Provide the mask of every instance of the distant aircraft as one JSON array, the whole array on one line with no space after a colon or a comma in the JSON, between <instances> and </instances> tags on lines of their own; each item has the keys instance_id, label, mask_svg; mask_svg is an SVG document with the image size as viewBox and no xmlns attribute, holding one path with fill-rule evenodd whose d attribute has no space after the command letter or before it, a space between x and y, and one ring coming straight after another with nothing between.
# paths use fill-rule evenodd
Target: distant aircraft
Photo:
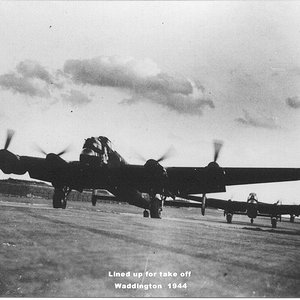
<instances>
[{"instance_id":1,"label":"distant aircraft","mask_svg":"<svg viewBox=\"0 0 300 300\"><path fill-rule=\"evenodd\" d=\"M231 223L234 214L247 215L250 219L252 225L254 220L257 216L265 216L271 218L271 222L272 228L276 228L278 219L282 220L280 216L290 214L290 222L294 222L295 216L300 216L300 205L283 205L278 201L273 204L259 202L256 193L250 193L248 197L246 202L208 198L206 201L206 206L225 210L224 211L224 216L226 216L227 223ZM202 199L196 196L189 196L188 198L195 201L201 201Z\"/></svg>"},{"instance_id":2,"label":"distant aircraft","mask_svg":"<svg viewBox=\"0 0 300 300\"><path fill-rule=\"evenodd\" d=\"M66 149L57 154L41 152L45 154L45 158L16 155L7 150L15 131L8 130L4 149L0 150L0 169L6 174L24 174L28 172L31 178L49 182L54 186L53 208L66 208L67 196L71 190L83 191L83 189L106 189L123 201L144 209L144 216L149 218L149 210L151 218L160 218L164 200L168 197L174 198L178 197L185 198L192 194L202 194L201 201L202 205L201 209L203 216L205 211L207 193L225 192L228 185L234 185L273 182L300 180L300 168L223 168L218 165L217 161L222 144L221 142L215 142L214 160L205 167L172 167L164 168L160 163L170 155L169 151L157 159L148 159L144 165L130 165L114 149L109 139L103 136L87 138L84 143L79 160L68 162L61 157L66 151Z\"/></svg>"}]
</instances>

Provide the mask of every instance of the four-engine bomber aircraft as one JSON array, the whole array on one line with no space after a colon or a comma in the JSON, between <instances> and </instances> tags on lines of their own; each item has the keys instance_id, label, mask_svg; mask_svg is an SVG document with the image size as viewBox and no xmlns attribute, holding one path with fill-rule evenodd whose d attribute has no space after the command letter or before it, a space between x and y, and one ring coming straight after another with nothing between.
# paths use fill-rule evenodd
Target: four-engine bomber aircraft
<instances>
[{"instance_id":1,"label":"four-engine bomber aircraft","mask_svg":"<svg viewBox=\"0 0 300 300\"><path fill-rule=\"evenodd\" d=\"M149 217L149 210L151 218L160 218L164 200L168 197L176 198L176 196L186 198L192 194L202 194L201 200L202 204L202 215L205 210L207 193L226 192L226 185L233 185L288 181L300 180L300 168L242 168L220 167L217 162L222 143L215 143L214 160L204 167L172 167L164 168L160 163L166 158L167 154L156 160L151 158L143 165L130 165L113 148L108 138L102 136L87 138L83 146L79 161L68 162L59 156L66 152L64 151L58 154L50 153L44 158L17 155L7 150L14 133L9 129L4 149L0 150L0 168L6 174L24 174L28 172L31 178L52 183L54 188L53 203L53 208L65 208L67 195L72 189L81 192L85 189L106 189L116 196L132 205L143 208L145 217ZM147 193L149 197L144 197L142 193Z\"/></svg>"},{"instance_id":2,"label":"four-engine bomber aircraft","mask_svg":"<svg viewBox=\"0 0 300 300\"><path fill-rule=\"evenodd\" d=\"M256 193L250 193L248 197L246 202L227 200L216 199L212 198L208 198L206 201L206 206L225 210L224 211L224 215L226 218L227 223L231 223L232 221L233 214L247 215L250 219L252 225L254 220L257 216L263 216L271 218L271 222L272 228L276 228L278 219L282 220L281 219L281 215L290 215L290 222L294 222L295 216L300 216L300 205L281 205L278 200L275 204L259 202ZM202 201L201 197L189 195L188 198L195 201Z\"/></svg>"}]
</instances>

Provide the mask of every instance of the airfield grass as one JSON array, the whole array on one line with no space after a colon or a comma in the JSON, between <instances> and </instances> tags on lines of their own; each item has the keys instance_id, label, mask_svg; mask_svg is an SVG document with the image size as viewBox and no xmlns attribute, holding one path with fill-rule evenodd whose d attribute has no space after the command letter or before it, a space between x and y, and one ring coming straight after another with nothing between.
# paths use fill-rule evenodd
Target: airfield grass
<instances>
[{"instance_id":1,"label":"airfield grass","mask_svg":"<svg viewBox=\"0 0 300 300\"><path fill-rule=\"evenodd\" d=\"M9 297L200 297L300 297L300 223L280 222L275 230L271 228L269 219L263 218L255 220L256 224L251 225L248 218L244 216L234 216L233 224L226 224L222 211L208 210L205 217L200 216L199 209L192 208L188 209L164 208L163 220L142 218L142 210L132 206L104 203L99 203L93 208L90 203L70 202L66 210L52 209L50 200L2 197L0 208L0 296ZM114 283L126 283L161 284L163 289L126 289L122 290L116 289ZM132 272L157 272L155 277L133 278ZM121 272L131 272L130 277L116 278L107 276L112 271ZM187 283L187 288L169 289L167 283ZM178 272L178 277L160 277L159 272ZM179 274L191 270L191 276L180 278Z\"/></svg>"}]
</instances>

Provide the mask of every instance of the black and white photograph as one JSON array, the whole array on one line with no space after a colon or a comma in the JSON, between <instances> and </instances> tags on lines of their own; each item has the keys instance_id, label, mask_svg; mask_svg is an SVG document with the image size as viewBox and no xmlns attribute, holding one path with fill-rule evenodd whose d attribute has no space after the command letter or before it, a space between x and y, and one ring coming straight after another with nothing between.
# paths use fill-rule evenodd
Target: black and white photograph
<instances>
[{"instance_id":1,"label":"black and white photograph","mask_svg":"<svg viewBox=\"0 0 300 300\"><path fill-rule=\"evenodd\" d=\"M296 298L300 296L300 1L0 1L0 297L75 298L160 298L251 297Z\"/></svg>"}]
</instances>

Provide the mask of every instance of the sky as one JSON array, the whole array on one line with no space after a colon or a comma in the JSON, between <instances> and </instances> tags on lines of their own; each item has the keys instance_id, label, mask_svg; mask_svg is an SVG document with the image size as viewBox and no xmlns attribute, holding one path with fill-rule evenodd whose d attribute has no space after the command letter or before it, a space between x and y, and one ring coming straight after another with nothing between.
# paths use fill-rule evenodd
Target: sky
<instances>
[{"instance_id":1,"label":"sky","mask_svg":"<svg viewBox=\"0 0 300 300\"><path fill-rule=\"evenodd\" d=\"M61 1L8 2L0 1L0 139L4 146L7 128L15 129L16 133L8 150L20 155L43 156L36 149L36 144L46 152L57 153L69 145L71 151L62 157L67 160L78 160L85 137L104 135L110 138L118 152L130 163L143 164L136 153L146 158L158 158L173 145L176 154L164 162L164 166L206 166L213 158L213 141L217 139L224 142L218 162L222 167L300 167L300 17L300 1L165 1L119 1ZM298 195L300 182L263 184L228 187L226 193L210 195L222 198L244 201L250 192L256 192L260 201L272 203L281 200L285 204L300 203ZM5 175L1 173L0 178L30 178L26 176Z\"/></svg>"}]
</instances>

